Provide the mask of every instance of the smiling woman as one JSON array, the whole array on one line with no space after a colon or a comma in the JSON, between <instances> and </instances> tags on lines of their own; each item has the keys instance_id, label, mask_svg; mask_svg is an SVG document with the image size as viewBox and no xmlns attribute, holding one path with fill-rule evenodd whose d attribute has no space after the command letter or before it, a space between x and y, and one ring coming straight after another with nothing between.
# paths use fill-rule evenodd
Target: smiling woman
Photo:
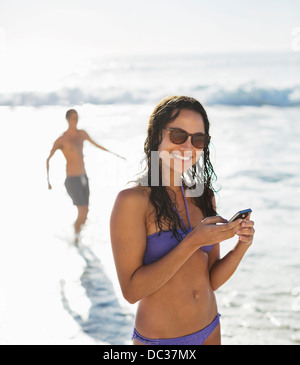
<instances>
[{"instance_id":1,"label":"smiling woman","mask_svg":"<svg viewBox=\"0 0 300 365\"><path fill-rule=\"evenodd\" d=\"M221 344L219 317L214 291L222 285L232 275L253 240L253 222L244 222L240 219L233 222L228 222L216 214L215 202L211 179L214 172L209 160L209 121L203 106L194 98L182 96L172 96L162 100L155 109L150 118L147 137L144 146L147 163L147 179L151 182L152 160L152 151L164 152L173 158L162 158L159 167L159 186L143 186L138 183L135 187L123 190L118 195L111 216L111 242L119 281L125 299L131 304L139 301L133 335L133 343L137 345L145 344L164 345L184 345ZM200 150L204 156L204 188L201 196L187 197L188 188L184 182L186 171L191 170L196 186L198 177L197 164ZM240 240L234 250L220 260L219 242L234 236L238 231L241 236L248 235L248 240ZM166 186L166 172L172 176ZM171 134L175 130L181 134ZM186 153L189 160L184 159ZM176 167L175 159L179 162Z\"/></svg>"}]
</instances>

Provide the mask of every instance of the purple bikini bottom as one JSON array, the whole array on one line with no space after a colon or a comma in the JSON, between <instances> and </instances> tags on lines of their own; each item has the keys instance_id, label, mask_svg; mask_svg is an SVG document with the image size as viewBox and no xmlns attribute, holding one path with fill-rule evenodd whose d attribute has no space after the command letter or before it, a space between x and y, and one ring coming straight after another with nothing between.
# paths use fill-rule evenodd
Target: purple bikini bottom
<instances>
[{"instance_id":1,"label":"purple bikini bottom","mask_svg":"<svg viewBox=\"0 0 300 365\"><path fill-rule=\"evenodd\" d=\"M217 326L219 324L219 320L220 314L218 314L214 320L205 328L199 331L186 336L173 338L153 339L147 338L141 335L137 332L135 328L134 329L132 339L134 338L138 341L148 345L202 345Z\"/></svg>"}]
</instances>

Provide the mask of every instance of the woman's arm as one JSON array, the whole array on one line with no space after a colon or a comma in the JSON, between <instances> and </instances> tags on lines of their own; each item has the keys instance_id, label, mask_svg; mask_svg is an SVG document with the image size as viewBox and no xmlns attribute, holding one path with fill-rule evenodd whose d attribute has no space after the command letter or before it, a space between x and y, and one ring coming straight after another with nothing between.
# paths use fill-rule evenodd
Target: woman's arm
<instances>
[{"instance_id":1,"label":"woman's arm","mask_svg":"<svg viewBox=\"0 0 300 365\"><path fill-rule=\"evenodd\" d=\"M210 269L210 279L211 285L213 290L217 290L221 286L231 277L236 270L240 262L248 249L252 243L255 231L253 227L255 222L250 221L250 215L242 222L241 229L236 233L240 236L238 242L234 249L230 251L230 252L221 259L217 259L212 265Z\"/></svg>"},{"instance_id":2,"label":"woman's arm","mask_svg":"<svg viewBox=\"0 0 300 365\"><path fill-rule=\"evenodd\" d=\"M149 265L143 265L143 258L146 246L146 225L145 221L148 203L147 198L139 191L132 189L126 189L119 193L112 212L110 226L112 248L118 276L124 298L130 303L134 303L157 290L165 284L176 272L195 250L191 245L179 245L167 255L161 259Z\"/></svg>"},{"instance_id":3,"label":"woman's arm","mask_svg":"<svg viewBox=\"0 0 300 365\"><path fill-rule=\"evenodd\" d=\"M134 188L124 190L120 192L116 200L111 216L110 227L112 248L119 281L124 298L130 303L134 303L151 294L166 284L197 249L202 246L207 245L233 237L239 228L240 221L220 225L216 225L216 223L224 223L224 219L220 217L211 217L207 218L200 223L172 250L159 260L148 265L143 265L143 258L146 246L146 216L148 205L148 197L140 191Z\"/></svg>"}]
</instances>

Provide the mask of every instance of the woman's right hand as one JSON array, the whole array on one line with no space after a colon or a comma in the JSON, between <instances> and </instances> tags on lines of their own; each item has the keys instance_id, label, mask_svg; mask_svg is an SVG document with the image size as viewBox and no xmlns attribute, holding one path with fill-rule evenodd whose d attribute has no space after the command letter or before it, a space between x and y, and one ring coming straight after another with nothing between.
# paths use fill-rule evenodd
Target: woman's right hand
<instances>
[{"instance_id":1,"label":"woman's right hand","mask_svg":"<svg viewBox=\"0 0 300 365\"><path fill-rule=\"evenodd\" d=\"M189 234L192 241L198 248L205 246L211 245L225 240L233 237L240 228L240 226L242 219L237 220L232 222L229 222L225 219L219 216L215 216L211 217L208 217L202 220Z\"/></svg>"}]
</instances>

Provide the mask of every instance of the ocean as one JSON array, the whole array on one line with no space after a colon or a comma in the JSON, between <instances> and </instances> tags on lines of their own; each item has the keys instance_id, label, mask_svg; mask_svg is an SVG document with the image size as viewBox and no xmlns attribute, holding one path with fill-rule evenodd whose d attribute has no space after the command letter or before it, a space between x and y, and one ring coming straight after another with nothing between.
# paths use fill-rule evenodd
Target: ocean
<instances>
[{"instance_id":1,"label":"ocean","mask_svg":"<svg viewBox=\"0 0 300 365\"><path fill-rule=\"evenodd\" d=\"M168 95L183 94L198 98L205 105L211 124L211 159L218 177L215 183L218 214L228 219L238 210L251 208L256 231L254 241L232 278L216 292L221 321L222 344L300 344L300 246L299 242L300 160L300 52L285 53L198 54L168 55L111 55L83 61L60 79L56 89L0 92L0 118L2 137L0 148L2 169L1 188L0 320L0 344L130 344L136 306L128 304L122 297L116 274L110 245L109 224L110 214L116 195L139 170L149 116L160 99ZM85 142L84 151L86 169L90 184L90 209L79 247L74 246L72 226L76 216L76 210L65 190L65 160L59 150L50 161L50 179L53 189L48 191L46 175L46 159L54 141L68 126L64 118L66 110L75 107L79 114L78 128L85 129L96 142L127 158L126 162ZM220 244L222 256L230 251L237 241L233 238Z\"/></svg>"}]
</instances>

